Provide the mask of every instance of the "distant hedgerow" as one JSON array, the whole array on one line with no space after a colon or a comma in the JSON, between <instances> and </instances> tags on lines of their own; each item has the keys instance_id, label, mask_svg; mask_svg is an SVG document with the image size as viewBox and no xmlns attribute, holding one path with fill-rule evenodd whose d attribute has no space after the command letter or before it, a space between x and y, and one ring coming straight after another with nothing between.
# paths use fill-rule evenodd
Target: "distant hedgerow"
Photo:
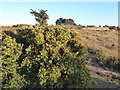
<instances>
[{"instance_id":1,"label":"distant hedgerow","mask_svg":"<svg viewBox=\"0 0 120 90\"><path fill-rule=\"evenodd\" d=\"M12 87L19 88L36 88L34 87L43 88L67 88L72 86L84 88L88 87L91 81L89 72L88 71L85 66L86 66L86 62L85 58L86 54L86 48L80 37L75 30L70 30L65 27L47 26L41 26L37 25L33 27L32 28L27 26L21 28L17 30L17 35L16 33L14 37L11 35L7 34L3 31L2 38L3 42L2 51L2 64L3 70L2 68L3 74L3 79L2 84L3 82L3 88L14 88Z\"/></svg>"}]
</instances>

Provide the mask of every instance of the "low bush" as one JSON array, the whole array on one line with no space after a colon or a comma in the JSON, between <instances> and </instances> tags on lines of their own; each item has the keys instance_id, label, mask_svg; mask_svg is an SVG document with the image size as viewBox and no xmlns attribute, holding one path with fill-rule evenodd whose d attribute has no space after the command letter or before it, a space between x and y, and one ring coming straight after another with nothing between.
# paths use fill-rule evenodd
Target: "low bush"
<instances>
[{"instance_id":1,"label":"low bush","mask_svg":"<svg viewBox=\"0 0 120 90\"><path fill-rule=\"evenodd\" d=\"M26 24L18 24L16 25L11 26L14 27L19 27L26 26L30 26Z\"/></svg>"}]
</instances>

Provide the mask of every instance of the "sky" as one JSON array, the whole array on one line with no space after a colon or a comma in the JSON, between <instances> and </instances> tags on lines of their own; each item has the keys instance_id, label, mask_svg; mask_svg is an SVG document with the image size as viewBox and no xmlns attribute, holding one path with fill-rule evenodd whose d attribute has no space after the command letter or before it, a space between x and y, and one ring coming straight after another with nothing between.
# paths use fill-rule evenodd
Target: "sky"
<instances>
[{"instance_id":1,"label":"sky","mask_svg":"<svg viewBox=\"0 0 120 90\"><path fill-rule=\"evenodd\" d=\"M48 10L47 13L49 16L48 24L51 25L51 24L55 25L55 21L60 18L70 19L68 18L70 18L74 20L77 25L79 24L84 25L93 25L97 26L101 25L101 26L105 25L114 26L118 26L118 2L0 2L0 25L7 25L24 24L31 24L33 25L37 23L35 20L35 17L30 14L31 9L38 11L38 9L41 9Z\"/></svg>"}]
</instances>

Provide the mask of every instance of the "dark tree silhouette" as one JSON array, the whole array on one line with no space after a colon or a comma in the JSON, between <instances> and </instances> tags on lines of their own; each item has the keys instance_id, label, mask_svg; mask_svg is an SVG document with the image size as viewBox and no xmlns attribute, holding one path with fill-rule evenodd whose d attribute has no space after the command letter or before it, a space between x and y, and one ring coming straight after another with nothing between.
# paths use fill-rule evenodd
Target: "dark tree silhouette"
<instances>
[{"instance_id":1,"label":"dark tree silhouette","mask_svg":"<svg viewBox=\"0 0 120 90\"><path fill-rule=\"evenodd\" d=\"M57 19L55 23L57 24L55 25L76 25L73 19L66 19L61 18Z\"/></svg>"}]
</instances>

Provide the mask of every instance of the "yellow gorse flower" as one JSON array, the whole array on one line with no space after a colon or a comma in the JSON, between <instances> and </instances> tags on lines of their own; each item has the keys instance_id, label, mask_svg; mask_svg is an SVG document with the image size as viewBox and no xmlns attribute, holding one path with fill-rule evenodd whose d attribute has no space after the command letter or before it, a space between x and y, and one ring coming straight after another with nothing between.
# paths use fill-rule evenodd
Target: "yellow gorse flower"
<instances>
[{"instance_id":1,"label":"yellow gorse flower","mask_svg":"<svg viewBox=\"0 0 120 90\"><path fill-rule=\"evenodd\" d=\"M49 63L52 63L52 60L49 60Z\"/></svg>"},{"instance_id":2,"label":"yellow gorse flower","mask_svg":"<svg viewBox=\"0 0 120 90\"><path fill-rule=\"evenodd\" d=\"M16 60L12 59L14 60L10 60L14 62Z\"/></svg>"}]
</instances>

